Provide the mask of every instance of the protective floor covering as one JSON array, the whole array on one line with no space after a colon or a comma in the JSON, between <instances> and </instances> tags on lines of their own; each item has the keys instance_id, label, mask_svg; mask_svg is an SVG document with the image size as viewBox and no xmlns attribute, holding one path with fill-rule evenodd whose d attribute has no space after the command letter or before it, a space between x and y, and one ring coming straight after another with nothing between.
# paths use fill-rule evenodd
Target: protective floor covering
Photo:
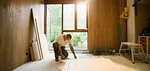
<instances>
[{"instance_id":1,"label":"protective floor covering","mask_svg":"<svg viewBox=\"0 0 150 71\"><path fill-rule=\"evenodd\" d=\"M63 71L138 71L132 68L128 67L127 67L123 65L122 65L112 62L110 59L104 58L103 57L98 59L96 58L88 59L84 59L72 60L68 61L65 66Z\"/></svg>"},{"instance_id":2,"label":"protective floor covering","mask_svg":"<svg viewBox=\"0 0 150 71\"><path fill-rule=\"evenodd\" d=\"M46 58L42 60L38 61L34 61L26 63L19 67L13 70L14 71L150 71L150 64L146 64L141 60L137 60L136 59L135 64L132 64L131 60L128 59L124 57L115 55L116 56L112 56L108 55L107 56L103 55L98 56L94 56L90 54L77 54L78 59L74 59L73 55L70 52L69 58L71 59L64 60L59 62L55 62L54 58L54 54L52 53L50 53L49 57Z\"/></svg>"}]
</instances>

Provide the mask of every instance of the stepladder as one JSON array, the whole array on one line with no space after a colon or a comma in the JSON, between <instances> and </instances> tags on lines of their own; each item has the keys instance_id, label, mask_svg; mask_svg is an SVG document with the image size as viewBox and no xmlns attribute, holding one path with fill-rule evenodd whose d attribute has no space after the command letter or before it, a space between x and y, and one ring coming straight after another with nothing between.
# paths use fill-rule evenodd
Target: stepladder
<instances>
[{"instance_id":1,"label":"stepladder","mask_svg":"<svg viewBox=\"0 0 150 71\"><path fill-rule=\"evenodd\" d=\"M148 63L147 57L143 49L143 46L140 44L129 42L121 42L120 48L119 51L119 55L121 55L121 51L131 51L131 55L132 63L135 64L135 56L139 55L139 56L144 58L145 59L145 63ZM128 47L126 49L121 47L126 46Z\"/></svg>"}]
</instances>

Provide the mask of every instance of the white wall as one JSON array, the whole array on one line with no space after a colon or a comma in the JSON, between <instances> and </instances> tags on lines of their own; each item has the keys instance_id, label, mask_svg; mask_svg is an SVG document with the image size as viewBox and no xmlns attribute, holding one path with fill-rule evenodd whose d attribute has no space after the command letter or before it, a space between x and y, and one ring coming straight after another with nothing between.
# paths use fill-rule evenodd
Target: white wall
<instances>
[{"instance_id":1,"label":"white wall","mask_svg":"<svg viewBox=\"0 0 150 71\"><path fill-rule=\"evenodd\" d=\"M127 21L127 41L130 42L135 42L135 16L134 7L132 7L132 5L134 2L134 0L127 0L127 5L129 9L129 17Z\"/></svg>"}]
</instances>

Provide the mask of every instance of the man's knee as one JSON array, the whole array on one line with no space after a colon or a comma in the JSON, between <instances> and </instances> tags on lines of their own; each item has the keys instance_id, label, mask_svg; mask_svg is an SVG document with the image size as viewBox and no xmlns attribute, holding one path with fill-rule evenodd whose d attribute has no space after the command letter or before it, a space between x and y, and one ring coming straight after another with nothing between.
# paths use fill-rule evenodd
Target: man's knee
<instances>
[{"instance_id":1,"label":"man's knee","mask_svg":"<svg viewBox=\"0 0 150 71\"><path fill-rule=\"evenodd\" d=\"M55 48L59 47L59 46L58 42L54 42L56 43L53 43L53 47Z\"/></svg>"},{"instance_id":2,"label":"man's knee","mask_svg":"<svg viewBox=\"0 0 150 71\"><path fill-rule=\"evenodd\" d=\"M65 56L66 59L68 56L68 52L67 51L63 51L63 55Z\"/></svg>"}]
</instances>

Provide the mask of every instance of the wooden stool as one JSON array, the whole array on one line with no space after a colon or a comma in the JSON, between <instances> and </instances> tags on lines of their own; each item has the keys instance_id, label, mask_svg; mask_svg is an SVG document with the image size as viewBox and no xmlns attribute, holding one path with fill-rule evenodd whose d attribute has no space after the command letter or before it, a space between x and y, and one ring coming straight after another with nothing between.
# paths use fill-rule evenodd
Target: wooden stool
<instances>
[{"instance_id":1,"label":"wooden stool","mask_svg":"<svg viewBox=\"0 0 150 71\"><path fill-rule=\"evenodd\" d=\"M121 45L119 51L119 56L121 53L121 51L126 50L131 50L132 60L133 65L135 63L134 60L134 55L141 55L139 56L143 55L145 59L146 63L148 63L147 58L147 57L144 52L143 48L144 47L140 44L129 42L121 42ZM128 47L127 49L123 49L122 47L123 45L125 46L129 46ZM135 49L138 49L138 53L135 52Z\"/></svg>"}]
</instances>

